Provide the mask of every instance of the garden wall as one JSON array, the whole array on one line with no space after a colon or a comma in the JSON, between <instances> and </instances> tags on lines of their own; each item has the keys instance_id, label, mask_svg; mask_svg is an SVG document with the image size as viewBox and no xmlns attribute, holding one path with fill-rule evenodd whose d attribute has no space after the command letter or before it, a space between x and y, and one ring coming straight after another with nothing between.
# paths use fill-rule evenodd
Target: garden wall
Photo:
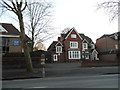
<instances>
[{"instance_id":1,"label":"garden wall","mask_svg":"<svg viewBox=\"0 0 120 90\"><path fill-rule=\"evenodd\" d=\"M19 68L17 69L22 68L26 68L26 63L25 58L23 53L9 53L4 55L3 54L2 61L2 68L5 69L14 69ZM48 52L44 51L36 51L38 52L33 52L31 53L31 57L34 69L35 68L41 67L41 55L44 54L45 54L45 61L46 63L50 63L51 62L50 58L50 54Z\"/></svg>"},{"instance_id":2,"label":"garden wall","mask_svg":"<svg viewBox=\"0 0 120 90\"><path fill-rule=\"evenodd\" d=\"M82 61L81 63L81 67L93 67L106 66L118 66L118 61Z\"/></svg>"}]
</instances>

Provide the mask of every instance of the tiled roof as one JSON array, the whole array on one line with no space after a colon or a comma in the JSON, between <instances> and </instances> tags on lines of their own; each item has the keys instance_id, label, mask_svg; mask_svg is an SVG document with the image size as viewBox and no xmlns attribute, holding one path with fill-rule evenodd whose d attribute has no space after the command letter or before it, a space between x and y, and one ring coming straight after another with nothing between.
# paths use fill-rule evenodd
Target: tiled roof
<instances>
[{"instance_id":1,"label":"tiled roof","mask_svg":"<svg viewBox=\"0 0 120 90\"><path fill-rule=\"evenodd\" d=\"M7 34L10 35L20 35L20 31L19 33L18 29L15 28L12 24L6 23L0 23L1 26L6 30L7 30ZM26 38L28 41L32 41L31 40L26 34ZM5 34L5 32L2 33Z\"/></svg>"},{"instance_id":2,"label":"tiled roof","mask_svg":"<svg viewBox=\"0 0 120 90\"><path fill-rule=\"evenodd\" d=\"M6 30L7 30L9 35L20 35L20 33L12 24L4 23L0 23L1 26Z\"/></svg>"},{"instance_id":3,"label":"tiled roof","mask_svg":"<svg viewBox=\"0 0 120 90\"><path fill-rule=\"evenodd\" d=\"M109 37L115 40L118 40L116 39L115 39L114 35L117 34L118 34L118 37L120 37L119 33L120 33L120 32L116 32L117 33L109 34L105 34L96 40L106 37Z\"/></svg>"},{"instance_id":4,"label":"tiled roof","mask_svg":"<svg viewBox=\"0 0 120 90\"><path fill-rule=\"evenodd\" d=\"M90 37L83 35L85 34L78 34L82 37L83 41L85 38L90 44L92 42L91 38L88 38Z\"/></svg>"},{"instance_id":5,"label":"tiled roof","mask_svg":"<svg viewBox=\"0 0 120 90\"><path fill-rule=\"evenodd\" d=\"M53 41L52 43L48 48L48 50L50 50L55 47L55 45L59 42L57 41Z\"/></svg>"}]
</instances>

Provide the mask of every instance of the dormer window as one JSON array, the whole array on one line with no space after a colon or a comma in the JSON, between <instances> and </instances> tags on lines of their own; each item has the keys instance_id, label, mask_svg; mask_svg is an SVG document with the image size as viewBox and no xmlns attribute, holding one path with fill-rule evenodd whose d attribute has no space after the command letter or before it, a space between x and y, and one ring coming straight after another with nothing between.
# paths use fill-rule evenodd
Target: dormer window
<instances>
[{"instance_id":1,"label":"dormer window","mask_svg":"<svg viewBox=\"0 0 120 90\"><path fill-rule=\"evenodd\" d=\"M95 47L95 45L93 44L91 44L91 49L94 49Z\"/></svg>"},{"instance_id":2,"label":"dormer window","mask_svg":"<svg viewBox=\"0 0 120 90\"><path fill-rule=\"evenodd\" d=\"M62 53L62 46L56 46L56 53Z\"/></svg>"},{"instance_id":3,"label":"dormer window","mask_svg":"<svg viewBox=\"0 0 120 90\"><path fill-rule=\"evenodd\" d=\"M83 50L89 49L88 48L88 44L87 43L83 43L82 46Z\"/></svg>"},{"instance_id":4,"label":"dormer window","mask_svg":"<svg viewBox=\"0 0 120 90\"><path fill-rule=\"evenodd\" d=\"M76 38L76 34L71 34L71 38Z\"/></svg>"},{"instance_id":5,"label":"dormer window","mask_svg":"<svg viewBox=\"0 0 120 90\"><path fill-rule=\"evenodd\" d=\"M115 39L117 40L118 39L118 35L116 34L114 34Z\"/></svg>"}]
</instances>

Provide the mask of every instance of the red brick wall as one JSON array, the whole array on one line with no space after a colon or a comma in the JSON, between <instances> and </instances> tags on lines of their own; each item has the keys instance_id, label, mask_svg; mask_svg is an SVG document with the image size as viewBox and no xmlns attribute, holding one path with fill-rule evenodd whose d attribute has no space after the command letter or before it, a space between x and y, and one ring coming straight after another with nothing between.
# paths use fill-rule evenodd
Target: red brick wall
<instances>
[{"instance_id":1,"label":"red brick wall","mask_svg":"<svg viewBox=\"0 0 120 90\"><path fill-rule=\"evenodd\" d=\"M68 58L68 50L73 50L75 49L70 49L70 41L74 41L78 42L78 48L82 49L80 48L82 48L82 40L81 39L74 30L73 30L66 40L64 41L65 51L66 53L65 54L66 58L65 56L67 62L71 62L70 61ZM71 38L71 34L76 34L77 35L76 38ZM77 48L77 50L78 50L78 49ZM82 50L80 50L80 51L81 51ZM72 61L72 60L71 59L71 61Z\"/></svg>"},{"instance_id":2,"label":"red brick wall","mask_svg":"<svg viewBox=\"0 0 120 90\"><path fill-rule=\"evenodd\" d=\"M107 54L103 55L100 55L100 59L103 61L117 61L118 59L116 55L117 54Z\"/></svg>"},{"instance_id":3,"label":"red brick wall","mask_svg":"<svg viewBox=\"0 0 120 90\"><path fill-rule=\"evenodd\" d=\"M111 49L115 50L115 45L117 44L118 46L118 41L113 40L115 39L110 39L112 38L106 36L106 37L96 40L96 46L98 51L102 51L111 50Z\"/></svg>"},{"instance_id":4,"label":"red brick wall","mask_svg":"<svg viewBox=\"0 0 120 90\"><path fill-rule=\"evenodd\" d=\"M13 68L11 69L15 68L13 69L20 68L26 68L26 62L24 57L3 57L2 60L2 68L5 69L10 69ZM32 57L33 68L34 67L41 67L41 58L39 57Z\"/></svg>"},{"instance_id":5,"label":"red brick wall","mask_svg":"<svg viewBox=\"0 0 120 90\"><path fill-rule=\"evenodd\" d=\"M81 67L93 67L98 66L96 67L101 66L117 66L118 64L118 62L116 61L84 61L81 63Z\"/></svg>"},{"instance_id":6,"label":"red brick wall","mask_svg":"<svg viewBox=\"0 0 120 90\"><path fill-rule=\"evenodd\" d=\"M118 45L118 41L111 38L107 36L105 37L104 37L100 39L99 39L96 41L96 45L98 52L110 51L111 50L116 50L115 45ZM99 56L100 60L107 61L116 61L117 60L117 56L116 55L118 54L102 54L100 55Z\"/></svg>"},{"instance_id":7,"label":"red brick wall","mask_svg":"<svg viewBox=\"0 0 120 90\"><path fill-rule=\"evenodd\" d=\"M52 53L51 54L51 63L54 63L53 55L56 54L58 55L58 62L65 62L66 58L65 60L65 56L64 52L59 55L56 53L56 50L53 50L48 52Z\"/></svg>"}]
</instances>

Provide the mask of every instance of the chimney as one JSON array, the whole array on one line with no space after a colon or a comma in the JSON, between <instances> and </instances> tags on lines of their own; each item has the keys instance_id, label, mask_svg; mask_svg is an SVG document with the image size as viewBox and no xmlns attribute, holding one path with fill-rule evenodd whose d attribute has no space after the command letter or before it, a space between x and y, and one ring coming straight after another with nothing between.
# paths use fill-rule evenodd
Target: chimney
<instances>
[{"instance_id":1,"label":"chimney","mask_svg":"<svg viewBox=\"0 0 120 90\"><path fill-rule=\"evenodd\" d=\"M58 41L60 41L60 37L58 37Z\"/></svg>"}]
</instances>

